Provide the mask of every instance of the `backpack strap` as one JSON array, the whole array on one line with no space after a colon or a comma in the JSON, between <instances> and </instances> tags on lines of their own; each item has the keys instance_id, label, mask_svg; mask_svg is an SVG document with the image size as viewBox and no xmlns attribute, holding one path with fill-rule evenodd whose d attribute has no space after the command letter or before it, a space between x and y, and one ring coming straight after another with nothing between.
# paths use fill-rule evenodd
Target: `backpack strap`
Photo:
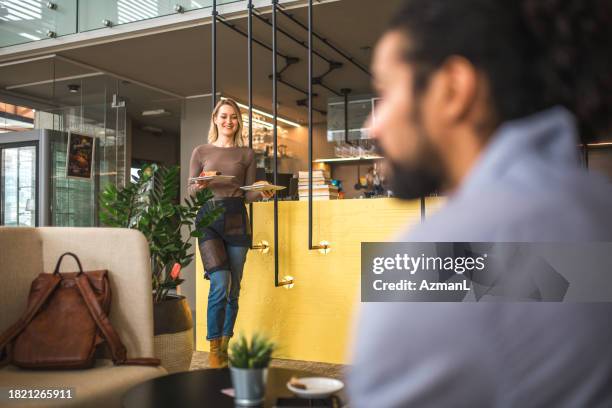
<instances>
[{"instance_id":1,"label":"backpack strap","mask_svg":"<svg viewBox=\"0 0 612 408\"><path fill-rule=\"evenodd\" d=\"M97 326L100 330L108 343L111 353L113 361L116 365L139 365L160 366L160 360L155 358L135 358L131 359L127 358L127 352L125 347L117 333L113 327L107 315L102 309L94 294L88 279L84 274L79 274L75 279L80 292Z\"/></svg>"},{"instance_id":2,"label":"backpack strap","mask_svg":"<svg viewBox=\"0 0 612 408\"><path fill-rule=\"evenodd\" d=\"M26 328L29 323L56 288L63 278L56 274L49 274L48 280L45 278L46 286L34 294L34 298L28 301L28 306L24 314L20 317L18 321L8 328L5 332L0 335L0 366L4 365L10 362L9 353L4 351L8 344L13 340Z\"/></svg>"}]
</instances>

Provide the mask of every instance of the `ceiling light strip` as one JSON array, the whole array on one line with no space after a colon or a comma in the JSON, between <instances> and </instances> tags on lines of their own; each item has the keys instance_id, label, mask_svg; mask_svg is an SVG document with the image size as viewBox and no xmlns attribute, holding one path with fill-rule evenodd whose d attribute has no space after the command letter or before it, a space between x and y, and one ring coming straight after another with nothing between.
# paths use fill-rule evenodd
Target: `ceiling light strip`
<instances>
[{"instance_id":1,"label":"ceiling light strip","mask_svg":"<svg viewBox=\"0 0 612 408\"><path fill-rule=\"evenodd\" d=\"M279 117L277 117L277 120L286 124L290 125L294 127L301 127L301 125L295 122ZM273 118L273 115L255 108L253 108L253 112L269 118ZM249 108L248 106L241 103L237 102L237 105L242 108L248 110ZM230 99L225 97L221 97L221 99Z\"/></svg>"},{"instance_id":2,"label":"ceiling light strip","mask_svg":"<svg viewBox=\"0 0 612 408\"><path fill-rule=\"evenodd\" d=\"M13 85L6 87L5 89L9 90L27 87L41 85L55 82L59 82L72 80L85 78L98 76L105 75L101 72L93 72L95 73L90 73L59 78L40 81L28 83Z\"/></svg>"},{"instance_id":3,"label":"ceiling light strip","mask_svg":"<svg viewBox=\"0 0 612 408\"><path fill-rule=\"evenodd\" d=\"M273 129L274 126L271 124L267 122L254 118L253 119L253 123L256 123L261 125L269 129ZM248 123L248 119L245 119L244 122Z\"/></svg>"},{"instance_id":4,"label":"ceiling light strip","mask_svg":"<svg viewBox=\"0 0 612 408\"><path fill-rule=\"evenodd\" d=\"M52 55L47 55L25 59L18 60L1 63L0 64L0 68L15 65L23 64L36 61L41 60L51 59L55 57L55 54L50 54Z\"/></svg>"}]
</instances>

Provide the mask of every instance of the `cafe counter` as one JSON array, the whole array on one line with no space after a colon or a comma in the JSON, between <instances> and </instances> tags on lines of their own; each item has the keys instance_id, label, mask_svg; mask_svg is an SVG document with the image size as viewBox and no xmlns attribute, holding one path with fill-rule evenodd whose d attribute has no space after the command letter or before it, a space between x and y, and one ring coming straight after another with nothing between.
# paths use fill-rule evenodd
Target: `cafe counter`
<instances>
[{"instance_id":1,"label":"cafe counter","mask_svg":"<svg viewBox=\"0 0 612 408\"><path fill-rule=\"evenodd\" d=\"M267 241L270 245L269 252L250 249L244 271L235 334L263 332L280 346L274 357L280 358L346 364L353 316L359 303L361 242L391 241L397 233L421 220L421 200L405 201L390 198L313 201L313 244L328 241L331 249L328 253L308 249L308 201L280 201L278 207L279 281L291 276L294 281L293 286L274 287L274 261L273 202L254 203L253 242ZM196 257L196 314L196 350L208 351L206 336L206 312L209 281L203 278L203 267L198 253ZM443 204L440 198L428 198L425 202L426 214L430 214Z\"/></svg>"}]
</instances>

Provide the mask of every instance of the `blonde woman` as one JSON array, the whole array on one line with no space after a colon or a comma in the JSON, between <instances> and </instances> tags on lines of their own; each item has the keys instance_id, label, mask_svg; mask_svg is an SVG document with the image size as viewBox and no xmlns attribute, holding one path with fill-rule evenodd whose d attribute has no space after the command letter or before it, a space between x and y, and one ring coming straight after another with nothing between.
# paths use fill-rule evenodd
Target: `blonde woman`
<instances>
[{"instance_id":1,"label":"blonde woman","mask_svg":"<svg viewBox=\"0 0 612 408\"><path fill-rule=\"evenodd\" d=\"M256 168L253 149L246 147L242 135L242 120L239 107L232 99L222 99L216 105L211 116L211 124L208 136L208 143L194 148L190 163L190 178L205 174L219 173L234 177L228 180L215 180L190 184L189 189L191 194L208 186L213 192L216 205L224 207L225 211L213 224L205 229L203 238L199 238L199 248L205 271L205 278L210 280L207 310L207 339L210 343L209 360L211 367L222 367L227 365L227 345L232 335L238 311L238 301L242 276L247 253L252 241L251 233L245 203L274 196L271 192L244 192L239 186L254 184ZM203 207L198 214L198 218L205 215L207 208ZM256 183L267 183L265 180Z\"/></svg>"}]
</instances>

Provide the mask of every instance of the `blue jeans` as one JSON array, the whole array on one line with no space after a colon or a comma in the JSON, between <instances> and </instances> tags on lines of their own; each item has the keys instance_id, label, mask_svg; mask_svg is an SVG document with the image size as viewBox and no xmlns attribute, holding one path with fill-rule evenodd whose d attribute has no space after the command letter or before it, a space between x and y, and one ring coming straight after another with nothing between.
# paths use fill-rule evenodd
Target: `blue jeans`
<instances>
[{"instance_id":1,"label":"blue jeans","mask_svg":"<svg viewBox=\"0 0 612 408\"><path fill-rule=\"evenodd\" d=\"M240 292L240 285L247 253L249 248L240 246L232 246L226 245L226 249L229 262L230 270L222 270L216 271L210 274L210 288L208 297L207 318L207 340L219 338L222 336L232 336L235 323L238 311L238 300Z\"/></svg>"}]
</instances>

